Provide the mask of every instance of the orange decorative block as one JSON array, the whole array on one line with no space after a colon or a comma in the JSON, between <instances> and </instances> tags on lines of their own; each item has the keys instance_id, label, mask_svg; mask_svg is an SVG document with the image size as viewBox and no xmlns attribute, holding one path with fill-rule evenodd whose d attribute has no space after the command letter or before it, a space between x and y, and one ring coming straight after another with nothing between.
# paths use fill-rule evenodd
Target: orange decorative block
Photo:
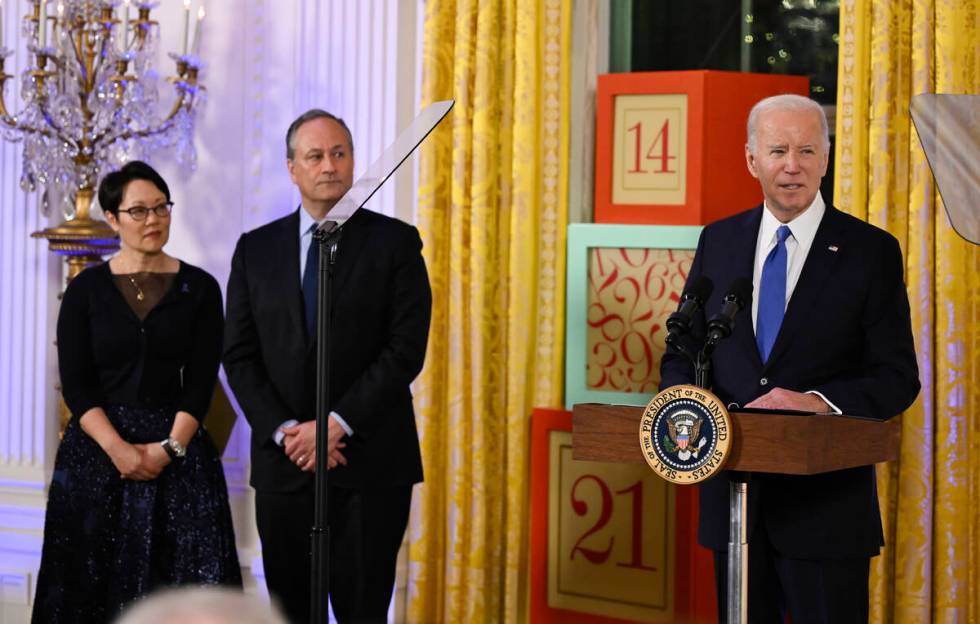
<instances>
[{"instance_id":1,"label":"orange decorative block","mask_svg":"<svg viewBox=\"0 0 980 624\"><path fill-rule=\"evenodd\" d=\"M747 171L744 158L747 116L752 106L763 97L784 93L809 94L809 81L807 77L700 70L692 71L606 74L598 77L595 200L595 223L690 225L703 225L761 203L762 196L758 183Z\"/></svg>"}]
</instances>

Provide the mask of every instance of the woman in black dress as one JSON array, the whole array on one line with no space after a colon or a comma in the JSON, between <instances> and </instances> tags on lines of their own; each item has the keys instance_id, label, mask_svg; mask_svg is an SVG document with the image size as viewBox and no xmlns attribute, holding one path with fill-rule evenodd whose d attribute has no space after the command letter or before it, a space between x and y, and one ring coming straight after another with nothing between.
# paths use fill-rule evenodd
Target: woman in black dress
<instances>
[{"instance_id":1,"label":"woman in black dress","mask_svg":"<svg viewBox=\"0 0 980 624\"><path fill-rule=\"evenodd\" d=\"M242 586L221 460L201 422L209 406L220 362L223 320L220 288L212 275L163 253L169 234L172 203L166 183L152 167L136 160L104 178L97 194L107 222L120 235L121 251L109 261L83 271L69 285L62 301L57 328L59 364L64 399L72 415L58 451L48 500L42 557L32 620L37 623L109 621L128 603L160 586L220 584Z\"/></svg>"}]
</instances>

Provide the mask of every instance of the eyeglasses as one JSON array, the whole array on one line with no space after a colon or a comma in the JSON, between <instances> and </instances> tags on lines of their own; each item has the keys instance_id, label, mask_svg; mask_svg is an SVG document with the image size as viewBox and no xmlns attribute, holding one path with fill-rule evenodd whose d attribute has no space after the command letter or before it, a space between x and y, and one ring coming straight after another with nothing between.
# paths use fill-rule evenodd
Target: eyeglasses
<instances>
[{"instance_id":1,"label":"eyeglasses","mask_svg":"<svg viewBox=\"0 0 980 624\"><path fill-rule=\"evenodd\" d=\"M164 218L170 216L174 204L170 201L156 205L150 208L142 206L136 206L132 208L124 210L121 209L117 212L126 213L135 221L142 221L146 219L151 210L158 218Z\"/></svg>"}]
</instances>

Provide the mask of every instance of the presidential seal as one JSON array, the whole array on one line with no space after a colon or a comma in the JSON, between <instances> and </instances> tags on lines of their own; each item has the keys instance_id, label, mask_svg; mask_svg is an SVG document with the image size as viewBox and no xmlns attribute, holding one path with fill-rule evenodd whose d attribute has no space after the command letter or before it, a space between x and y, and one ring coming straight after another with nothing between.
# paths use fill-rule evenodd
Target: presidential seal
<instances>
[{"instance_id":1,"label":"presidential seal","mask_svg":"<svg viewBox=\"0 0 980 624\"><path fill-rule=\"evenodd\" d=\"M731 440L731 421L727 410L721 401L709 391L692 385L677 385L660 392L648 403L640 422L639 438L642 452L649 466L661 477L673 483L690 484L701 482L713 476L722 469L728 456Z\"/></svg>"}]
</instances>

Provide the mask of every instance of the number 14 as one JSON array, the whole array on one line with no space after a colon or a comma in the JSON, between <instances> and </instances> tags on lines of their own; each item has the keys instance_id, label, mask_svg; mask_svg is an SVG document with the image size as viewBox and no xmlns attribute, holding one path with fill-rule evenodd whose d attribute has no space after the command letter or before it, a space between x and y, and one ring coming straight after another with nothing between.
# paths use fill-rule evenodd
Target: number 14
<instances>
[{"instance_id":1,"label":"number 14","mask_svg":"<svg viewBox=\"0 0 980 624\"><path fill-rule=\"evenodd\" d=\"M653 171L653 173L675 173L675 170L670 169L670 161L677 157L669 155L669 119L666 119L646 152L645 160L660 161L660 168ZM629 128L626 132L635 132L634 165L627 173L649 173L646 169L642 168L641 156L642 136L642 122L638 122ZM656 153L659 146L659 154Z\"/></svg>"}]
</instances>

